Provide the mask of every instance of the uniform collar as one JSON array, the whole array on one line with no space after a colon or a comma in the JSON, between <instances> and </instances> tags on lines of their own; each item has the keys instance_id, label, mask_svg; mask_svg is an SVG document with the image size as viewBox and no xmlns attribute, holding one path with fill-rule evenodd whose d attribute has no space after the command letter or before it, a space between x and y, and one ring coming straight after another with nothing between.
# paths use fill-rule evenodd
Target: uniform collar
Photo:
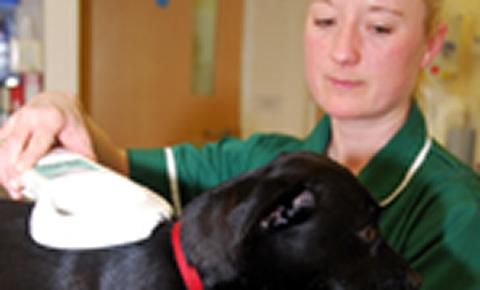
<instances>
[{"instance_id":1,"label":"uniform collar","mask_svg":"<svg viewBox=\"0 0 480 290\"><path fill-rule=\"evenodd\" d=\"M408 116L407 120L403 126L381 150L368 163L363 169L358 176L363 185L370 191L374 198L378 201L382 200L392 192L402 180L410 166L425 143L427 133L425 122L422 114L416 102L414 102ZM325 115L305 142L306 149L320 153L325 154L327 146L330 140L331 132L331 121L329 116Z\"/></svg>"}]
</instances>

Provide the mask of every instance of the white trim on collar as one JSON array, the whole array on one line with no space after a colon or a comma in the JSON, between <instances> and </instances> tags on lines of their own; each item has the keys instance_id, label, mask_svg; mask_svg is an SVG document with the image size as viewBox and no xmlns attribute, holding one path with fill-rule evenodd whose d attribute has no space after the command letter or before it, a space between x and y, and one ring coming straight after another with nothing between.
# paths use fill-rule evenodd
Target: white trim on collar
<instances>
[{"instance_id":1,"label":"white trim on collar","mask_svg":"<svg viewBox=\"0 0 480 290\"><path fill-rule=\"evenodd\" d=\"M179 187L178 180L177 170L174 153L171 147L164 148L165 152L167 165L167 170L169 181L169 185L174 208L176 215L180 215L182 210L182 205Z\"/></svg>"},{"instance_id":2,"label":"white trim on collar","mask_svg":"<svg viewBox=\"0 0 480 290\"><path fill-rule=\"evenodd\" d=\"M406 173L403 179L395 189L395 190L391 192L388 196L379 202L380 207L386 207L390 205L396 198L400 196L400 195L410 182L419 169L426 159L432 145L432 137L427 137L423 146L415 158L415 159Z\"/></svg>"}]
</instances>

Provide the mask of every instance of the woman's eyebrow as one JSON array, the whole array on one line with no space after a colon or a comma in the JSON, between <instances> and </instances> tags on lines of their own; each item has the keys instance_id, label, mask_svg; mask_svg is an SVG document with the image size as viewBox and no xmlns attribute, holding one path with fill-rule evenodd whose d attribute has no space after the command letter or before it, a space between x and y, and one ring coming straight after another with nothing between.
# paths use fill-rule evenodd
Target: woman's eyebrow
<instances>
[{"instance_id":1,"label":"woman's eyebrow","mask_svg":"<svg viewBox=\"0 0 480 290\"><path fill-rule=\"evenodd\" d=\"M324 3L329 5L333 5L332 0L314 0L310 2Z\"/></svg>"},{"instance_id":2,"label":"woman's eyebrow","mask_svg":"<svg viewBox=\"0 0 480 290\"><path fill-rule=\"evenodd\" d=\"M397 9L379 5L373 5L369 7L368 11L371 12L379 12L392 14L399 17L403 17L404 15L405 14L401 11ZM329 0L325 0L327 1Z\"/></svg>"}]
</instances>

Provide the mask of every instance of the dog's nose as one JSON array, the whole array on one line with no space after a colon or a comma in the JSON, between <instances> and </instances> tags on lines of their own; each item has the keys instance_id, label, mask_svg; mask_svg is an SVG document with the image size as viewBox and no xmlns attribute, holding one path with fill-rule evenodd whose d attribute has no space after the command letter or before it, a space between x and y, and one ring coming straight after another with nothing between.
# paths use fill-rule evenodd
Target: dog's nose
<instances>
[{"instance_id":1,"label":"dog's nose","mask_svg":"<svg viewBox=\"0 0 480 290\"><path fill-rule=\"evenodd\" d=\"M410 270L410 271L407 272L407 289L410 290L415 290L420 289L422 282L422 280L420 276L415 272Z\"/></svg>"}]
</instances>

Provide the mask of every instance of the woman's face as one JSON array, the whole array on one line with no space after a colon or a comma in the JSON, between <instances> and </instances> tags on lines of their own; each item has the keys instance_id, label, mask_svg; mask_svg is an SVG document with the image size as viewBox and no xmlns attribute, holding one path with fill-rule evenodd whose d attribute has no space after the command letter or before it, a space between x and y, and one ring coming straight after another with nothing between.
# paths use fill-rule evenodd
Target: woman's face
<instances>
[{"instance_id":1,"label":"woman's face","mask_svg":"<svg viewBox=\"0 0 480 290\"><path fill-rule=\"evenodd\" d=\"M408 104L420 69L430 61L426 35L424 28L425 6L422 0L313 0L309 7L305 28L306 76L313 96L318 104L334 118L375 118L393 112L398 108L405 108Z\"/></svg>"}]
</instances>

